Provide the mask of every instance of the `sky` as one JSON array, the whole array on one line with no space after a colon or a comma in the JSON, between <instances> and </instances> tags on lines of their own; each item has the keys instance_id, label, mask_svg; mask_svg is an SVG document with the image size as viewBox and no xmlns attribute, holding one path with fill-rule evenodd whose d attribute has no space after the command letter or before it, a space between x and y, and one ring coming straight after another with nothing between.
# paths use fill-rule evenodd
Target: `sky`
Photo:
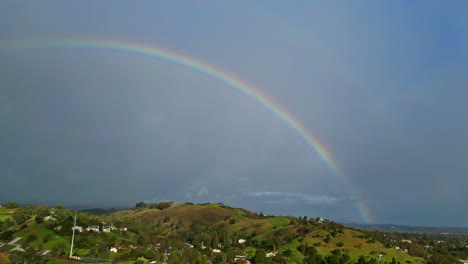
<instances>
[{"instance_id":1,"label":"sky","mask_svg":"<svg viewBox=\"0 0 468 264\"><path fill-rule=\"evenodd\" d=\"M0 2L0 184L0 204L8 201L46 205L65 204L71 208L128 207L140 201L219 202L267 214L321 217L340 222L379 223L425 226L468 226L466 204L468 197L468 88L468 1L134 1L6 1ZM167 50L186 59L190 58L213 68L217 74L207 74L192 66L139 53L101 47L64 45L38 45L42 42L85 41L92 39L110 43L124 43ZM328 152L339 170L326 161L290 122L281 118L276 111L287 112ZM276 105L267 105L218 78L223 77L234 77L272 99Z\"/></svg>"}]
</instances>

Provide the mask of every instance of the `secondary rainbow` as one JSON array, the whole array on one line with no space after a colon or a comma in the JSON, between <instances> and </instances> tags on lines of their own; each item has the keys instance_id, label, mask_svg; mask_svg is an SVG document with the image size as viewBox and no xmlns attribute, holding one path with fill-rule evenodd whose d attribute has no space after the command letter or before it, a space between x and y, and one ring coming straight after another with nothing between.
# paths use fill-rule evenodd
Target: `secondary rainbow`
<instances>
[{"instance_id":1,"label":"secondary rainbow","mask_svg":"<svg viewBox=\"0 0 468 264\"><path fill-rule=\"evenodd\" d=\"M333 156L319 140L302 123L283 107L263 92L232 74L189 56L178 53L152 45L151 46L120 41L93 39L80 39L69 38L65 39L59 39L42 41L22 42L16 42L0 45L0 50L31 48L75 47L80 48L94 48L133 53L153 57L188 67L199 72L210 76L238 90L247 96L253 99L265 107L294 130L321 159L342 181L348 188L350 185ZM368 208L362 203L358 203L357 207L364 221L370 222L370 216Z\"/></svg>"}]
</instances>

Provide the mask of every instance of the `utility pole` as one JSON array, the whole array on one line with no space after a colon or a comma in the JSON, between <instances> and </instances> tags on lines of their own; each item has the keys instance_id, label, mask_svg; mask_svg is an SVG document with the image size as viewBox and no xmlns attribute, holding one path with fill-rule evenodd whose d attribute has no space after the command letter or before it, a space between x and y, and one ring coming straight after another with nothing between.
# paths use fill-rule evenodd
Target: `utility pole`
<instances>
[{"instance_id":1,"label":"utility pole","mask_svg":"<svg viewBox=\"0 0 468 264\"><path fill-rule=\"evenodd\" d=\"M72 236L71 245L69 257L70 259L72 256L73 249L74 243L74 239L76 226L77 214L75 214L74 219L74 226L72 228L72 233L73 231Z\"/></svg>"},{"instance_id":2,"label":"utility pole","mask_svg":"<svg viewBox=\"0 0 468 264\"><path fill-rule=\"evenodd\" d=\"M381 260L383 255L382 256L381 246L379 243L379 251L378 260L378 264L381 264Z\"/></svg>"}]
</instances>

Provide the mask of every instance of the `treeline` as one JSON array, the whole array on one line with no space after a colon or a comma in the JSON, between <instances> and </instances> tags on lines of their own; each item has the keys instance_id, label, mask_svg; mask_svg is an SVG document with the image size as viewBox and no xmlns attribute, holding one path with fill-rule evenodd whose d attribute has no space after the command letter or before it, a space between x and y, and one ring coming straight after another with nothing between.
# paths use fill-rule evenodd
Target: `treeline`
<instances>
[{"instance_id":1,"label":"treeline","mask_svg":"<svg viewBox=\"0 0 468 264\"><path fill-rule=\"evenodd\" d=\"M140 201L142 202L136 203L135 208L142 209L156 209L163 210L171 207L174 202L174 201L161 202L157 203L147 203Z\"/></svg>"}]
</instances>

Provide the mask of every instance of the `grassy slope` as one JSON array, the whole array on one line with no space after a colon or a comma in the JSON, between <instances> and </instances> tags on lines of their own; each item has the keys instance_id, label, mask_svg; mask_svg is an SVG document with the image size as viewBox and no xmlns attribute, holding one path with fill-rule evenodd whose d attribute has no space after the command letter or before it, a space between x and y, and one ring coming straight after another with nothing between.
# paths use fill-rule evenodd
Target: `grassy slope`
<instances>
[{"instance_id":1,"label":"grassy slope","mask_svg":"<svg viewBox=\"0 0 468 264\"><path fill-rule=\"evenodd\" d=\"M255 232L257 235L255 238L260 240L269 237L274 231L281 230L281 233L287 235L296 233L294 225L290 225L290 219L283 217L276 217L261 219L254 219L250 218L248 213L241 209L228 208L219 204L199 205L192 205L180 204L164 210L159 210L155 209L135 211L136 210L128 210L116 212L108 217L112 219L122 219L129 217L145 222L154 224L168 216L171 218L171 222L177 222L180 220L185 224L183 228L189 228L191 223L195 222L203 226L223 225L227 230L231 231L249 233ZM310 246L321 241L321 246L315 246L320 254L325 255L329 255L332 250L339 249L346 250L353 260L357 260L359 256L363 255L370 259L370 257L377 258L379 247L379 243L368 243L366 239L359 238L363 233L345 228L343 233L338 233L328 244L323 241L326 236L330 234L328 231L321 229L315 230L303 237L302 243L306 243ZM17 243L24 245L27 235L34 234L39 238L34 241L29 243L28 246L38 248L45 236L50 235L51 240L42 246L43 249L51 249L58 243L63 242L69 250L69 237L62 237L50 230L46 228L44 224L31 223L28 227L14 234L13 237L25 237ZM410 261L413 264L426 263L422 258L412 257L405 253L394 249L381 247L383 254L383 261L391 261L393 256L402 263ZM281 251L287 249L292 250L293 254L290 263L302 263L303 257L295 248L301 244L298 238L279 249ZM116 240L125 239L116 234L108 233L108 236L115 236ZM345 245L341 247L336 246L340 241ZM236 220L234 224L228 223L232 219ZM97 243L98 236L91 240ZM7 212L3 209L0 213Z\"/></svg>"},{"instance_id":2,"label":"grassy slope","mask_svg":"<svg viewBox=\"0 0 468 264\"><path fill-rule=\"evenodd\" d=\"M227 230L241 232L251 232L256 231L261 233L274 231L277 228L282 228L288 225L290 221L287 219L282 217L278 217L263 219L252 219L247 217L244 212L238 209L230 209L217 204L201 205L188 205L182 204L164 210L150 209L135 213L132 215L127 211L114 216L119 217L123 215L128 216L146 222L154 224L168 216L172 219L170 220L176 222L180 220L184 223L197 223L203 226L224 225ZM234 224L228 223L232 220L236 220ZM186 225L187 229L190 225Z\"/></svg>"},{"instance_id":3,"label":"grassy slope","mask_svg":"<svg viewBox=\"0 0 468 264\"><path fill-rule=\"evenodd\" d=\"M41 244L43 249L52 250L53 247L60 243L66 245L67 250L69 250L70 244L69 239L58 235L54 232L46 228L44 224L31 224L26 228L19 231L14 234L13 237L24 237L17 244L25 245L28 235L35 234L38 238L27 245L34 248L38 248ZM43 239L47 236L50 236L50 240L46 243L43 243Z\"/></svg>"},{"instance_id":4,"label":"grassy slope","mask_svg":"<svg viewBox=\"0 0 468 264\"><path fill-rule=\"evenodd\" d=\"M342 234L338 233L334 238L333 236L328 244L322 240L330 233L325 230L318 230L312 232L305 237L304 242L312 245L315 243L321 242L322 246L316 247L320 254L327 255L333 250L338 249L346 250L353 260L357 260L358 257L362 255L369 258L373 257L377 259L380 245L380 249L383 253L383 262L392 260L392 256L401 262L411 261L411 263L425 263L424 259L416 257L413 257L401 251L391 248L385 248L379 243L368 243L366 239L358 238L363 233L345 228ZM340 241L344 244L342 247L336 246ZM321 237L313 237L318 235Z\"/></svg>"},{"instance_id":5,"label":"grassy slope","mask_svg":"<svg viewBox=\"0 0 468 264\"><path fill-rule=\"evenodd\" d=\"M12 215L13 211L12 209L8 209L4 207L0 207L0 220L3 221L8 218L11 218L11 213Z\"/></svg>"},{"instance_id":6,"label":"grassy slope","mask_svg":"<svg viewBox=\"0 0 468 264\"><path fill-rule=\"evenodd\" d=\"M294 227L289 225L290 219L283 217L275 217L263 219L254 219L248 218L243 210L237 209L227 208L217 204L201 205L186 205L182 204L161 211L156 209L144 210L136 213L129 210L121 212L113 217L119 217L123 216L130 217L146 222L155 223L169 216L174 223L180 220L185 223L191 223L195 221L204 226L224 225L227 230L248 233L253 232L257 233L256 239L263 239L267 237L277 230L281 230L283 234L294 233L295 231ZM328 244L322 240L331 233L322 229L316 230L306 235L303 242L312 245L321 241L321 246L316 247L319 253L323 255L329 255L332 250L339 249L346 250L353 260L357 260L362 255L368 258L378 258L379 243L368 243L367 240L359 237L363 233L345 228L342 234L338 233ZM426 263L422 258L413 257L401 251L394 249L381 247L383 254L383 261L390 261L394 257L401 262L411 261L411 263ZM302 263L303 256L295 248L301 244L297 239L289 244L283 246L280 250L289 249L293 250L292 262ZM236 224L229 224L230 219L236 219ZM344 244L342 247L336 246L340 241Z\"/></svg>"}]
</instances>

